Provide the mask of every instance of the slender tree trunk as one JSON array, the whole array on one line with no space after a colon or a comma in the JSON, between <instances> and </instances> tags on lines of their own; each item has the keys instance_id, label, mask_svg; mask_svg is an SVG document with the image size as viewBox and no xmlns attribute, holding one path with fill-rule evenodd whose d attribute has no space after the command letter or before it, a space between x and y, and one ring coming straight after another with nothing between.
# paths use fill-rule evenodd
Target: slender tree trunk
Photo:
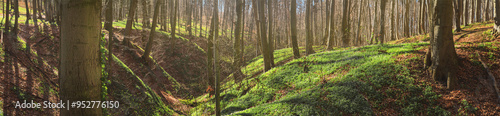
<instances>
[{"instance_id":1,"label":"slender tree trunk","mask_svg":"<svg viewBox=\"0 0 500 116\"><path fill-rule=\"evenodd\" d=\"M486 6L484 12L485 10L485 16L484 14L485 18L484 16L486 22L487 21L491 19L488 17L490 17L489 13L490 9L489 10L490 6L489 8L490 2L490 0L486 0Z\"/></svg>"},{"instance_id":2,"label":"slender tree trunk","mask_svg":"<svg viewBox=\"0 0 500 116\"><path fill-rule=\"evenodd\" d=\"M12 34L13 34L14 39L11 40L14 40L14 43L17 43L18 34L19 26L18 22L19 16L19 2L18 0L14 0L16 1L12 1L14 2L14 7L13 5L14 11L14 25Z\"/></svg>"},{"instance_id":3,"label":"slender tree trunk","mask_svg":"<svg viewBox=\"0 0 500 116\"><path fill-rule=\"evenodd\" d=\"M270 56L269 60L271 67L274 67L275 66L274 59L274 50L275 48L274 43L273 26L273 16L274 18L273 11L273 1L275 0L272 0L268 1L268 13L269 25L268 23L269 29L268 39L269 43L269 58Z\"/></svg>"},{"instance_id":4,"label":"slender tree trunk","mask_svg":"<svg viewBox=\"0 0 500 116\"><path fill-rule=\"evenodd\" d=\"M252 7L253 11L252 11L253 13L252 14L254 15L254 19L256 27L256 37L255 37L257 41L256 46L256 56L258 56L259 52L259 50L262 50L262 47L258 47L261 46L261 40L260 36L261 32L260 26L259 19L258 9L257 0L252 0Z\"/></svg>"},{"instance_id":5,"label":"slender tree trunk","mask_svg":"<svg viewBox=\"0 0 500 116\"><path fill-rule=\"evenodd\" d=\"M481 6L482 8L481 3L482 5L481 1L483 0L476 0L477 4L476 2L476 14L475 19L476 17L476 22L481 22L483 17L481 15Z\"/></svg>"},{"instance_id":6,"label":"slender tree trunk","mask_svg":"<svg viewBox=\"0 0 500 116\"><path fill-rule=\"evenodd\" d=\"M409 22L410 23L409 19L410 21L409 15L410 9L409 11L410 7L410 3L409 5L410 0L405 0L405 9L406 9L404 17L404 35L405 37L409 37L410 35L410 29L409 24L410 26Z\"/></svg>"},{"instance_id":7,"label":"slender tree trunk","mask_svg":"<svg viewBox=\"0 0 500 116\"><path fill-rule=\"evenodd\" d=\"M158 17L159 11L159 7L162 2L161 1L163 0L157 0L155 5L154 10L153 21L151 26L149 38L147 43L145 51L142 57L145 61L146 60L150 57L153 41L155 35Z\"/></svg>"},{"instance_id":8,"label":"slender tree trunk","mask_svg":"<svg viewBox=\"0 0 500 116\"><path fill-rule=\"evenodd\" d=\"M70 100L71 101L79 100L86 101L98 101L102 100L101 91L101 67L99 64L99 43L101 35L101 0L88 0L84 1L78 0L70 0L63 2L62 13L61 38L60 67L60 77L59 81L60 89L59 93L62 101ZM82 116L87 115L98 116L102 115L102 108L93 107L95 108L88 108L84 109L80 108L69 108L69 110L60 110L60 116Z\"/></svg>"},{"instance_id":9,"label":"slender tree trunk","mask_svg":"<svg viewBox=\"0 0 500 116\"><path fill-rule=\"evenodd\" d=\"M469 9L469 5L470 1L469 3L470 0L464 0L465 2L464 8L465 6L464 11L464 24L466 27L469 23L469 12L470 14Z\"/></svg>"},{"instance_id":10,"label":"slender tree trunk","mask_svg":"<svg viewBox=\"0 0 500 116\"><path fill-rule=\"evenodd\" d=\"M42 18L42 15L41 13L43 10L42 10L44 8L42 7L42 0L38 0L37 4L38 3L38 7L37 7L38 9L37 10L40 10L38 11L38 17L39 17L39 19L44 19L44 18ZM46 19L46 18L45 19Z\"/></svg>"},{"instance_id":11,"label":"slender tree trunk","mask_svg":"<svg viewBox=\"0 0 500 116\"><path fill-rule=\"evenodd\" d=\"M106 31L107 29L109 33L108 36L108 54L107 68L108 77L111 77L112 74L111 71L113 55L112 48L114 42L113 35L114 35L113 30L113 1L115 0L108 0L106 10L106 20L105 25Z\"/></svg>"},{"instance_id":12,"label":"slender tree trunk","mask_svg":"<svg viewBox=\"0 0 500 116\"><path fill-rule=\"evenodd\" d=\"M129 10L129 12L126 25L125 31L125 35L123 40L123 44L129 46L130 46L130 36L133 20L133 19L135 15L137 4L137 0L131 0Z\"/></svg>"},{"instance_id":13,"label":"slender tree trunk","mask_svg":"<svg viewBox=\"0 0 500 116\"><path fill-rule=\"evenodd\" d=\"M148 11L149 9L147 4L148 2L148 0L141 0L142 2L141 1L142 5L142 19L143 17L142 23L143 25L142 26L144 30L146 28L149 27L149 20Z\"/></svg>"},{"instance_id":14,"label":"slender tree trunk","mask_svg":"<svg viewBox=\"0 0 500 116\"><path fill-rule=\"evenodd\" d=\"M240 37L241 35L240 44L240 53L238 57L240 58L240 64L240 68L243 64L244 66L244 60L245 62L244 55L242 54L246 53L244 51L245 44L244 43L245 25L245 9L246 5L244 4L246 4L245 0L242 0L242 4L243 4L242 8L242 12L241 16L242 14L241 30L240 35L241 33ZM240 71L242 70L237 70Z\"/></svg>"},{"instance_id":15,"label":"slender tree trunk","mask_svg":"<svg viewBox=\"0 0 500 116\"><path fill-rule=\"evenodd\" d=\"M27 18L25 22L25 25L29 25L29 21L31 18L29 10L30 11L28 0L23 1L25 2L26 14L26 18Z\"/></svg>"},{"instance_id":16,"label":"slender tree trunk","mask_svg":"<svg viewBox=\"0 0 500 116\"><path fill-rule=\"evenodd\" d=\"M174 51L177 39L176 38L176 25L177 27L176 23L178 22L176 22L178 15L177 17L178 7L179 5L178 4L179 0L171 0L171 16L170 20L171 26L170 24L171 28L171 37L173 44L171 44L171 48L170 49L172 50L172 54L176 53Z\"/></svg>"},{"instance_id":17,"label":"slender tree trunk","mask_svg":"<svg viewBox=\"0 0 500 116\"><path fill-rule=\"evenodd\" d=\"M240 74L242 74L240 69L241 63L242 51L241 52L240 46L242 46L240 38L241 37L240 33L242 29L242 15L244 3L243 0L236 0L236 9L237 18L235 31L234 35L235 37L233 45L234 50L234 54L233 59L234 57L233 64L233 76L238 77L243 76Z\"/></svg>"},{"instance_id":18,"label":"slender tree trunk","mask_svg":"<svg viewBox=\"0 0 500 116\"><path fill-rule=\"evenodd\" d=\"M215 28L213 40L215 44L214 47L214 69L216 74L215 75L215 86L216 110L216 116L220 116L221 115L220 108L221 110L220 99L220 79L219 81L220 73L217 65L219 64L218 62L217 55L218 57L217 46L218 45L217 40L219 35L218 28L219 17L218 14L218 0L214 0L214 5L215 7L213 12L214 18L214 26L215 24L214 30Z\"/></svg>"},{"instance_id":19,"label":"slender tree trunk","mask_svg":"<svg viewBox=\"0 0 500 116\"><path fill-rule=\"evenodd\" d=\"M192 36L192 9L191 11L193 4L192 6L192 1L190 0L188 0L186 4L188 5L186 5L187 17L187 23L186 28L189 34L189 36Z\"/></svg>"},{"instance_id":20,"label":"slender tree trunk","mask_svg":"<svg viewBox=\"0 0 500 116\"><path fill-rule=\"evenodd\" d=\"M180 2L177 0L171 0L171 20L170 18L171 24L171 38L175 38L176 30L176 26L177 14L178 10L177 12L177 6L178 8L177 2Z\"/></svg>"},{"instance_id":21,"label":"slender tree trunk","mask_svg":"<svg viewBox=\"0 0 500 116\"><path fill-rule=\"evenodd\" d=\"M455 14L455 32L460 32L462 30L460 26L461 22L460 23L461 19L461 7L459 6L462 6L462 0L456 0L456 1L454 0L455 5L454 3L455 8L454 6Z\"/></svg>"},{"instance_id":22,"label":"slender tree trunk","mask_svg":"<svg viewBox=\"0 0 500 116\"><path fill-rule=\"evenodd\" d=\"M423 0L419 0L420 4L420 8L419 19L419 32L420 34L424 34L425 33L424 26L425 28L424 23L424 14L425 10L424 6L424 2Z\"/></svg>"},{"instance_id":23,"label":"slender tree trunk","mask_svg":"<svg viewBox=\"0 0 500 116\"><path fill-rule=\"evenodd\" d=\"M335 0L332 0L330 4L331 8L330 6L330 18L329 23L330 21L329 25L330 24L329 26L330 32L329 31L330 35L328 40L328 44L327 49L330 50L332 49L334 45L335 31L335 19L334 21L335 15Z\"/></svg>"},{"instance_id":24,"label":"slender tree trunk","mask_svg":"<svg viewBox=\"0 0 500 116\"><path fill-rule=\"evenodd\" d=\"M7 86L4 87L3 99L3 103L7 103L11 102L9 94L12 91L8 88L11 88L11 83L10 85L11 79L10 70L11 66L10 63L11 61L8 53L3 56L4 57L3 72L4 79L3 80L3 84ZM5 17L4 30L2 34L3 49L5 51L10 51L10 45L11 47L10 38L11 38L10 35L9 31L10 25L9 14L10 16L10 0L6 0L6 1L2 3L5 4L5 7L3 7ZM13 109L12 107L7 107L4 104L2 109L3 111L3 116L11 115L11 113ZM5 35L5 37L3 37L4 33Z\"/></svg>"},{"instance_id":25,"label":"slender tree trunk","mask_svg":"<svg viewBox=\"0 0 500 116\"><path fill-rule=\"evenodd\" d=\"M325 10L326 19L325 22L324 34L322 40L321 45L327 45L327 39L328 39L330 35L329 31L330 27L329 29L330 23L329 25L330 21L330 9L329 11L330 1L328 0L326 0L325 7L326 7Z\"/></svg>"},{"instance_id":26,"label":"slender tree trunk","mask_svg":"<svg viewBox=\"0 0 500 116\"><path fill-rule=\"evenodd\" d=\"M290 14L291 24L290 28L291 30L292 48L294 56L295 60L296 59L300 58L299 47L298 49L297 34L297 30L296 9L296 0L291 0L291 7Z\"/></svg>"},{"instance_id":27,"label":"slender tree trunk","mask_svg":"<svg viewBox=\"0 0 500 116\"><path fill-rule=\"evenodd\" d=\"M385 23L386 15L385 17L386 8L386 4L387 0L381 0L381 6L380 4L381 14L381 19L380 26L381 30L380 28L380 34L379 32L380 37L379 40L380 44L383 44L384 43L385 33Z\"/></svg>"},{"instance_id":28,"label":"slender tree trunk","mask_svg":"<svg viewBox=\"0 0 500 116\"><path fill-rule=\"evenodd\" d=\"M342 28L341 30L343 35L342 36L342 44L343 42L342 46L344 47L348 47L349 45L349 34L347 34L351 31L350 30L347 23L348 23L348 14L347 16L348 10L348 6L350 6L348 0L343 0L343 15L342 24Z\"/></svg>"},{"instance_id":29,"label":"slender tree trunk","mask_svg":"<svg viewBox=\"0 0 500 116\"><path fill-rule=\"evenodd\" d=\"M33 18L32 19L34 23L35 32L35 36L37 34L39 29L38 28L38 24L37 20L38 18L37 13L38 9L37 11L37 5L38 7L37 2L39 0L33 0L33 5L32 3L33 9ZM8 15L6 18L8 19Z\"/></svg>"},{"instance_id":30,"label":"slender tree trunk","mask_svg":"<svg viewBox=\"0 0 500 116\"><path fill-rule=\"evenodd\" d=\"M200 35L197 36L201 37L201 32L203 32L203 0L200 0Z\"/></svg>"},{"instance_id":31,"label":"slender tree trunk","mask_svg":"<svg viewBox=\"0 0 500 116\"><path fill-rule=\"evenodd\" d=\"M271 69L271 63L269 54L270 49L268 43L268 41L266 31L266 21L264 9L264 3L267 1L265 0L259 0L258 3L259 21L261 33L261 38L262 54L264 58L264 72L266 72Z\"/></svg>"},{"instance_id":32,"label":"slender tree trunk","mask_svg":"<svg viewBox=\"0 0 500 116\"><path fill-rule=\"evenodd\" d=\"M214 53L214 47L213 43L215 28L215 22L214 22L216 18L215 17L214 13L213 12L210 26L209 34L207 42L208 49L207 52L207 76L209 81L208 84L209 86L207 90L211 90L209 93L210 97L211 96L215 94L215 91L212 91L214 87L215 89L214 76L214 65L213 61Z\"/></svg>"},{"instance_id":33,"label":"slender tree trunk","mask_svg":"<svg viewBox=\"0 0 500 116\"><path fill-rule=\"evenodd\" d=\"M395 35L394 37L395 33L395 27L396 29L395 22L395 16L397 12L395 12L395 8L396 4L394 3L398 2L394 0L393 2L392 0L392 10L390 12L392 13L390 17L391 17L391 30L390 39L391 41L395 40Z\"/></svg>"},{"instance_id":34,"label":"slender tree trunk","mask_svg":"<svg viewBox=\"0 0 500 116\"><path fill-rule=\"evenodd\" d=\"M374 24L376 22L374 21L372 21L372 14L374 14L377 12L375 10L375 13L372 13L371 10L370 5L371 7L370 1L368 1L368 5L367 8L368 6L369 21L369 31L368 36L370 40L369 44L372 44L373 36L373 29L374 31L373 27ZM376 19L376 15L375 14L375 19ZM374 22L374 23L371 23L373 22ZM376 5L376 2L375 3ZM367 42L368 44L368 41Z\"/></svg>"},{"instance_id":35,"label":"slender tree trunk","mask_svg":"<svg viewBox=\"0 0 500 116\"><path fill-rule=\"evenodd\" d=\"M474 18L476 15L476 2L475 1L477 0L471 0L471 5L469 6L471 6L470 10L471 8L471 13L472 13L470 17L471 22L469 23L475 23L476 22L476 18Z\"/></svg>"},{"instance_id":36,"label":"slender tree trunk","mask_svg":"<svg viewBox=\"0 0 500 116\"><path fill-rule=\"evenodd\" d=\"M311 4L312 0L307 0L306 7L306 14L305 19L306 17L305 21L306 31L306 55L309 55L314 53L314 51L312 47L313 45L313 37L312 37L313 35L311 29L312 31L311 26L312 26L311 19L312 18L311 13L312 13L311 8Z\"/></svg>"},{"instance_id":37,"label":"slender tree trunk","mask_svg":"<svg viewBox=\"0 0 500 116\"><path fill-rule=\"evenodd\" d=\"M361 40L360 34L361 24L361 14L362 14L361 12L363 8L363 6L364 0L361 0L359 7L358 16L358 22L357 29L356 33L357 31L356 37L356 41L355 45L359 45Z\"/></svg>"},{"instance_id":38,"label":"slender tree trunk","mask_svg":"<svg viewBox=\"0 0 500 116\"><path fill-rule=\"evenodd\" d=\"M395 10L396 14L395 12L396 15L395 19L396 23L395 22L396 28L395 26L395 31L394 36L395 34L395 39L399 39L399 29L400 25L397 24L400 24L400 15L398 14L400 14L399 10L400 12L398 5L399 7L399 0L395 0L394 2L396 2L396 12Z\"/></svg>"}]
</instances>

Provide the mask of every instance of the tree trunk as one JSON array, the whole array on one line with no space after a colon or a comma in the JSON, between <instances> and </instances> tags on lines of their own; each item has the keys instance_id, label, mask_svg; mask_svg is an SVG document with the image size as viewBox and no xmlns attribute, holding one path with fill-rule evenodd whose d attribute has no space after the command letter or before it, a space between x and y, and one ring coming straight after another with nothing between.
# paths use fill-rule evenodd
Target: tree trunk
<instances>
[{"instance_id":1,"label":"tree trunk","mask_svg":"<svg viewBox=\"0 0 500 116\"><path fill-rule=\"evenodd\" d=\"M214 71L213 66L214 68L213 57L214 48L213 42L215 27L215 19L216 19L214 14L212 14L212 18L210 23L210 27L209 34L207 42L207 77L209 81L208 84L209 85L207 89L208 90L213 90L212 88L216 87L215 86L214 79ZM209 91L209 95L211 96L215 94L215 91Z\"/></svg>"},{"instance_id":2,"label":"tree trunk","mask_svg":"<svg viewBox=\"0 0 500 116\"><path fill-rule=\"evenodd\" d=\"M215 43L214 48L214 62L213 60L214 65L214 69L216 74L215 75L215 90L216 108L216 116L220 116L221 115L220 108L221 110L220 99L220 80L219 82L220 73L217 67L218 67L219 63L218 64L217 53L217 41L219 33L218 30L218 9L218 0L214 0L214 7L215 7L213 12L214 18L214 29L215 29L214 33L213 42Z\"/></svg>"},{"instance_id":3,"label":"tree trunk","mask_svg":"<svg viewBox=\"0 0 500 116\"><path fill-rule=\"evenodd\" d=\"M495 0L495 5L494 3L495 7L494 5L495 9L495 12L494 12L496 16L494 19L494 24L495 22L494 29L495 36L498 36L500 33L500 0Z\"/></svg>"},{"instance_id":4,"label":"tree trunk","mask_svg":"<svg viewBox=\"0 0 500 116\"><path fill-rule=\"evenodd\" d=\"M477 4L476 2L476 14L475 19L476 17L476 22L481 22L482 21L481 10L481 6L482 8L481 3L482 5L481 1L483 0L476 0Z\"/></svg>"},{"instance_id":5,"label":"tree trunk","mask_svg":"<svg viewBox=\"0 0 500 116\"><path fill-rule=\"evenodd\" d=\"M33 5L32 3L33 9L33 17L32 19L34 24L35 34L35 35L37 34L39 29L38 30L38 25L37 18L38 20L37 13L37 5L38 7L37 2L39 0L33 0ZM8 19L8 15L7 14L6 19Z\"/></svg>"},{"instance_id":6,"label":"tree trunk","mask_svg":"<svg viewBox=\"0 0 500 116\"><path fill-rule=\"evenodd\" d=\"M325 9L325 13L326 17L325 24L324 33L321 45L327 45L327 39L328 39L330 35L329 30L330 28L329 27L330 23L329 25L330 19L330 12L329 8L330 2L329 0L326 0L325 7L326 7Z\"/></svg>"},{"instance_id":7,"label":"tree trunk","mask_svg":"<svg viewBox=\"0 0 500 116\"><path fill-rule=\"evenodd\" d=\"M175 38L176 31L176 27L177 13L177 6L178 8L177 2L180 2L177 0L171 0L171 17L170 21L171 25L171 34L170 34L172 39Z\"/></svg>"},{"instance_id":8,"label":"tree trunk","mask_svg":"<svg viewBox=\"0 0 500 116\"><path fill-rule=\"evenodd\" d=\"M355 45L359 45L359 44L361 40L360 34L361 24L360 26L361 22L361 14L362 14L361 12L363 8L363 6L364 0L361 0L359 7L358 16L358 22L357 29L356 33L357 31L356 37L356 41Z\"/></svg>"},{"instance_id":9,"label":"tree trunk","mask_svg":"<svg viewBox=\"0 0 500 116\"><path fill-rule=\"evenodd\" d=\"M101 0L88 0L84 1L78 0L69 0L62 3L62 16L61 33L60 72L60 97L63 102L68 100L73 101L77 100L82 101L98 101L102 100L101 91L101 67L99 64L100 55L99 44L101 33ZM60 116L82 116L87 115L98 116L102 115L102 108L95 107L86 109L78 108L69 108L69 110L60 110Z\"/></svg>"},{"instance_id":10,"label":"tree trunk","mask_svg":"<svg viewBox=\"0 0 500 116\"><path fill-rule=\"evenodd\" d=\"M105 25L106 31L107 29L109 33L108 36L108 56L107 66L105 66L109 69L107 69L108 77L110 77L112 75L111 72L112 61L112 46L114 42L113 35L114 35L113 30L113 25L112 27L113 21L113 1L115 0L108 0L106 8L106 20Z\"/></svg>"},{"instance_id":11,"label":"tree trunk","mask_svg":"<svg viewBox=\"0 0 500 116\"><path fill-rule=\"evenodd\" d=\"M489 12L490 8L489 10L490 0L486 0L486 6L484 12L485 10L485 18L484 16L485 20L486 21L490 20L489 16L490 18Z\"/></svg>"},{"instance_id":12,"label":"tree trunk","mask_svg":"<svg viewBox=\"0 0 500 116\"><path fill-rule=\"evenodd\" d=\"M419 32L420 34L424 34L425 32L424 20L425 22L424 18L424 14L425 10L424 5L425 7L424 2L423 0L419 0L420 4L420 8L419 19Z\"/></svg>"},{"instance_id":13,"label":"tree trunk","mask_svg":"<svg viewBox=\"0 0 500 116\"><path fill-rule=\"evenodd\" d=\"M133 20L133 19L135 15L137 4L137 0L131 0L129 10L129 12L126 25L125 31L125 35L122 43L127 46L130 46L130 36Z\"/></svg>"},{"instance_id":14,"label":"tree trunk","mask_svg":"<svg viewBox=\"0 0 500 116\"><path fill-rule=\"evenodd\" d=\"M462 13L461 12L462 10L460 6L462 6L462 0L453 0L455 13L455 32L460 32L462 30L460 26L461 22L460 23L461 19L461 17L460 19Z\"/></svg>"},{"instance_id":15,"label":"tree trunk","mask_svg":"<svg viewBox=\"0 0 500 116\"><path fill-rule=\"evenodd\" d=\"M342 46L344 47L348 47L349 45L349 34L350 30L347 23L348 17L347 12L348 14L348 8L349 4L348 0L343 0L343 12L342 27L341 31L343 35L342 36L342 42L343 42Z\"/></svg>"},{"instance_id":16,"label":"tree trunk","mask_svg":"<svg viewBox=\"0 0 500 116\"><path fill-rule=\"evenodd\" d=\"M452 29L453 11L452 0L436 0L434 8L434 15L435 19L433 19L434 23L434 35L431 41L431 58L432 64L430 68L432 78L437 81L447 82L447 89L455 89L457 86L457 78L455 74L458 66L458 58L454 46L453 36Z\"/></svg>"},{"instance_id":17,"label":"tree trunk","mask_svg":"<svg viewBox=\"0 0 500 116\"><path fill-rule=\"evenodd\" d=\"M149 27L149 18L148 14L149 10L148 12L149 9L147 4L148 2L148 0L141 0L142 2L141 1L142 5L142 19L143 17L142 23L143 25L142 26L144 30L146 28Z\"/></svg>"},{"instance_id":18,"label":"tree trunk","mask_svg":"<svg viewBox=\"0 0 500 116\"><path fill-rule=\"evenodd\" d=\"M105 12L106 13L105 16L105 21L104 28L109 31L114 27L112 27L113 17L112 11L113 9L113 0L107 0Z\"/></svg>"},{"instance_id":19,"label":"tree trunk","mask_svg":"<svg viewBox=\"0 0 500 116\"><path fill-rule=\"evenodd\" d=\"M147 60L150 56L151 51L152 47L153 41L155 34L157 23L159 11L159 7L162 2L161 1L163 0L157 0L155 5L154 10L153 21L151 26L149 38L147 43L145 51L142 57L145 60Z\"/></svg>"},{"instance_id":20,"label":"tree trunk","mask_svg":"<svg viewBox=\"0 0 500 116\"><path fill-rule=\"evenodd\" d=\"M13 32L12 32L14 39L11 40L14 40L14 43L17 43L18 34L19 26L18 22L19 16L19 2L18 0L14 0L16 1L12 1L14 2L14 7L13 5L14 11L14 20L15 18L14 23Z\"/></svg>"},{"instance_id":21,"label":"tree trunk","mask_svg":"<svg viewBox=\"0 0 500 116\"><path fill-rule=\"evenodd\" d=\"M396 4L396 9L395 13L396 11L395 15L396 13L395 19L396 23L394 24L396 25L395 28L395 32L393 33L395 37L395 39L399 39L399 27L401 27L397 24L400 24L399 18L400 20L399 16L400 12L399 14L399 6L398 8L399 4L399 0L395 0Z\"/></svg>"},{"instance_id":22,"label":"tree trunk","mask_svg":"<svg viewBox=\"0 0 500 116\"><path fill-rule=\"evenodd\" d=\"M404 22L404 35L405 37L409 37L410 36L409 23L410 23L409 20L410 20L409 16L410 6L409 4L410 0L405 0L405 7L406 11L405 9Z\"/></svg>"},{"instance_id":23,"label":"tree trunk","mask_svg":"<svg viewBox=\"0 0 500 116\"><path fill-rule=\"evenodd\" d=\"M38 16L40 19L44 19L42 17L42 14L41 14L43 10L41 9L43 9L42 6L42 0L38 0L37 4L38 2L38 8L37 6L38 9L36 10L40 10L38 12Z\"/></svg>"},{"instance_id":24,"label":"tree trunk","mask_svg":"<svg viewBox=\"0 0 500 116\"><path fill-rule=\"evenodd\" d=\"M261 0L259 1L258 2L259 22L260 26L261 38L262 54L264 58L264 72L265 72L271 69L271 66L269 52L270 51L269 48L267 36L266 31L266 21L264 9L264 2L266 2L265 0Z\"/></svg>"},{"instance_id":25,"label":"tree trunk","mask_svg":"<svg viewBox=\"0 0 500 116\"><path fill-rule=\"evenodd\" d=\"M334 21L335 13L335 0L332 0L330 4L331 8L330 6L330 18L329 23L330 21L329 25L330 24L329 26L330 30L330 36L329 36L327 49L330 50L332 49L334 45L335 31L335 19Z\"/></svg>"},{"instance_id":26,"label":"tree trunk","mask_svg":"<svg viewBox=\"0 0 500 116\"><path fill-rule=\"evenodd\" d=\"M395 37L395 28L398 27L394 25L396 24L395 22L395 18L397 13L395 8L396 4L397 1L392 1L392 8L391 13L392 11L391 18L392 16L391 21L391 38L390 36L391 41L396 40Z\"/></svg>"},{"instance_id":27,"label":"tree trunk","mask_svg":"<svg viewBox=\"0 0 500 116\"><path fill-rule=\"evenodd\" d=\"M191 11L193 4L192 6L192 1L190 0L188 0L186 4L188 5L186 5L187 17L187 23L186 28L189 34L189 36L192 36L192 9Z\"/></svg>"},{"instance_id":28,"label":"tree trunk","mask_svg":"<svg viewBox=\"0 0 500 116\"><path fill-rule=\"evenodd\" d=\"M306 55L309 55L314 53L314 51L312 47L313 43L312 31L311 26L311 16L312 18L311 13L312 13L311 8L311 4L312 0L307 0L306 7L306 14L305 19L306 17L305 21L306 31Z\"/></svg>"},{"instance_id":29,"label":"tree trunk","mask_svg":"<svg viewBox=\"0 0 500 116\"><path fill-rule=\"evenodd\" d=\"M25 2L26 14L26 18L27 18L25 22L25 25L29 25L29 21L31 18L30 14L29 10L30 12L29 8L30 10L28 0L23 1Z\"/></svg>"},{"instance_id":30,"label":"tree trunk","mask_svg":"<svg viewBox=\"0 0 500 116\"><path fill-rule=\"evenodd\" d=\"M240 48L240 46L242 46L240 38L241 37L240 33L242 29L242 15L244 3L243 0L236 0L236 12L237 16L235 32L234 35L235 37L233 45L234 50L234 54L233 59L234 57L233 64L233 75L234 77L238 77L242 76L241 73L242 75L240 68L241 64L242 52Z\"/></svg>"},{"instance_id":31,"label":"tree trunk","mask_svg":"<svg viewBox=\"0 0 500 116\"><path fill-rule=\"evenodd\" d=\"M381 12L381 16L380 29L381 27L380 31L379 36L380 34L379 40L380 44L383 44L384 43L385 33L385 23L386 15L385 17L386 8L386 4L387 0L381 0L381 4L380 6Z\"/></svg>"},{"instance_id":32,"label":"tree trunk","mask_svg":"<svg viewBox=\"0 0 500 116\"><path fill-rule=\"evenodd\" d=\"M256 27L256 37L255 37L257 41L255 45L256 45L256 57L259 53L259 50L263 50L260 48L263 48L258 46L261 46L261 40L260 35L261 37L260 32L261 34L259 19L258 9L257 0L252 0L252 7L253 11L252 11L253 13L252 14L254 15L254 19Z\"/></svg>"},{"instance_id":33,"label":"tree trunk","mask_svg":"<svg viewBox=\"0 0 500 116\"><path fill-rule=\"evenodd\" d=\"M292 48L294 56L295 60L296 59L300 58L299 47L298 49L297 34L297 29L296 8L296 0L291 0L291 5L290 16L291 24L290 28L291 30ZM334 0L333 0L332 4L334 4ZM330 41L329 44L331 44Z\"/></svg>"},{"instance_id":34,"label":"tree trunk","mask_svg":"<svg viewBox=\"0 0 500 116\"><path fill-rule=\"evenodd\" d=\"M372 24L372 14L376 14L376 10L375 9L375 13L371 13L371 9L370 7L371 5L369 0L368 3L369 3L367 7L368 7L369 19L369 32L368 36L370 40L369 44L372 44L373 37L373 33L374 29L373 26L375 22L376 21L373 21L374 23ZM376 15L374 15L375 20L376 19ZM376 5L376 2L375 3Z\"/></svg>"},{"instance_id":35,"label":"tree trunk","mask_svg":"<svg viewBox=\"0 0 500 116\"><path fill-rule=\"evenodd\" d=\"M241 30L240 35L241 36L240 43L240 52L239 56L238 56L240 60L239 63L240 61L240 66L244 65L244 61L245 61L243 54L245 53L244 50L245 46L244 41L245 25L245 9L246 5L244 4L246 4L245 0L243 0L242 3L243 4L242 8L242 12L241 17L242 15L241 28L240 26ZM242 70L237 70L240 71Z\"/></svg>"},{"instance_id":36,"label":"tree trunk","mask_svg":"<svg viewBox=\"0 0 500 116\"><path fill-rule=\"evenodd\" d=\"M273 1L275 0L269 0L268 3L268 13L269 25L268 23L269 29L268 40L269 44L267 45L269 45L269 49L268 53L270 58L269 58L271 67L273 67L275 66L274 59L274 50L275 48L274 43L273 26L273 16L274 18L273 11Z\"/></svg>"},{"instance_id":37,"label":"tree trunk","mask_svg":"<svg viewBox=\"0 0 500 116\"><path fill-rule=\"evenodd\" d=\"M179 0L171 0L171 16L170 20L171 26L170 24L171 28L171 35L172 43L170 48L172 52L172 54L176 53L174 51L177 39L176 41L176 25L177 27L176 23L177 23L176 21L178 16L177 15L179 5L178 4Z\"/></svg>"},{"instance_id":38,"label":"tree trunk","mask_svg":"<svg viewBox=\"0 0 500 116\"><path fill-rule=\"evenodd\" d=\"M469 9L469 0L463 0L465 1L464 10L464 25L467 26L469 22L469 12L470 14Z\"/></svg>"},{"instance_id":39,"label":"tree trunk","mask_svg":"<svg viewBox=\"0 0 500 116\"><path fill-rule=\"evenodd\" d=\"M200 0L200 17L199 20L200 20L199 24L200 22L199 26L200 30L199 28L199 37L202 37L203 27L203 0Z\"/></svg>"}]
</instances>

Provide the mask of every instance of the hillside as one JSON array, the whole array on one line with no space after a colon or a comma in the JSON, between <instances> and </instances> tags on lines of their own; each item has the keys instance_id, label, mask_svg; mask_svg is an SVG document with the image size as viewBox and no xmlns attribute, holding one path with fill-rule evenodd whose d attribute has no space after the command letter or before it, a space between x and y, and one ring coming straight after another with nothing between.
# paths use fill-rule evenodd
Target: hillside
<instances>
[{"instance_id":1,"label":"hillside","mask_svg":"<svg viewBox=\"0 0 500 116\"><path fill-rule=\"evenodd\" d=\"M352 48L346 48L318 53L298 59L294 59L263 74L251 78L247 78L237 84L232 81L223 85L221 96L222 114L227 115L354 115L460 115L468 114L483 115L499 115L496 95L484 69L479 61L476 52L480 54L494 75L499 75L500 42L499 38L492 38L491 32L492 22L471 24L465 27L463 32L454 33L457 50L460 60L459 82L460 88L455 90L448 90L440 83L431 80L428 73L423 67L423 58L429 46L428 41L422 36L401 39L384 45L375 45ZM213 97L205 95L192 100L193 104L201 104L191 110L191 115L199 115L214 112ZM254 67L262 67L255 62L250 62L246 69ZM497 81L500 77L495 76ZM278 50L275 55L279 54Z\"/></svg>"}]
</instances>

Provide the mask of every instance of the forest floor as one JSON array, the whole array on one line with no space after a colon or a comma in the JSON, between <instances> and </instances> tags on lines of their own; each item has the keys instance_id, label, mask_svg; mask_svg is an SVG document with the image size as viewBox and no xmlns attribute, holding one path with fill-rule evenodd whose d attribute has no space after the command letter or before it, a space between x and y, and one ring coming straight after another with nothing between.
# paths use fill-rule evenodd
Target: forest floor
<instances>
[{"instance_id":1,"label":"forest floor","mask_svg":"<svg viewBox=\"0 0 500 116\"><path fill-rule=\"evenodd\" d=\"M493 38L491 31L494 22L475 23L463 27L463 31L454 33L455 46L459 60L459 67L456 75L459 80L459 88L449 91L444 83L433 81L424 66L424 57L429 45L429 39L422 35L405 38L382 45L373 45L354 48L338 48L334 50L318 53L289 61L262 74L246 78L241 81L230 81L223 85L221 96L222 113L228 115L336 115L340 114L355 115L477 115L500 115L500 106L491 80L487 78L487 73L479 60L478 53L494 75L497 85L500 78L500 38ZM214 110L213 97L204 95L190 101L198 105L191 110L191 115L198 115L211 114ZM261 58L257 57L249 62L243 70L244 73L250 69L262 67ZM278 49L275 55L280 53Z\"/></svg>"}]
</instances>

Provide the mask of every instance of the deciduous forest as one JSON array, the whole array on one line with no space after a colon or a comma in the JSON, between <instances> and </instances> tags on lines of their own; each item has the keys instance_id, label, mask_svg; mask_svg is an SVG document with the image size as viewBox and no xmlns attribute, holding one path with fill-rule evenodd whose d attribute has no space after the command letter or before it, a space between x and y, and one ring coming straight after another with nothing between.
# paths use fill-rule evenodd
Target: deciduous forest
<instances>
[{"instance_id":1,"label":"deciduous forest","mask_svg":"<svg viewBox=\"0 0 500 116\"><path fill-rule=\"evenodd\" d=\"M0 0L0 44L0 116L29 115L88 116L115 115L119 116L138 115L191 115L195 116L216 115L241 115L246 116L275 115L326 116L349 115L420 115L424 116L459 115L500 115L500 17L500 0Z\"/></svg>"}]
</instances>

